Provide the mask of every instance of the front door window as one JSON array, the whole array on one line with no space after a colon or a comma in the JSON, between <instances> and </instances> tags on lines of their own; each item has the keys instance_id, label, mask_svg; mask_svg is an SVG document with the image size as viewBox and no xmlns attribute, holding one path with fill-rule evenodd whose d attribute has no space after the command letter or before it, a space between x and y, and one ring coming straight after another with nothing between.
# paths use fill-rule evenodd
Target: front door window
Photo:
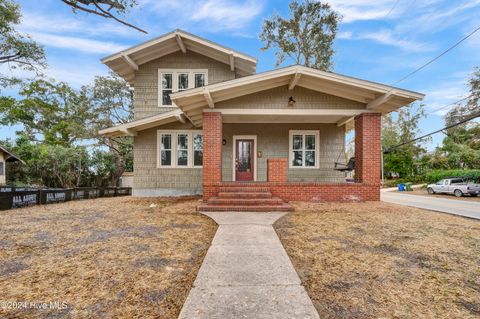
<instances>
[{"instance_id":1,"label":"front door window","mask_svg":"<svg viewBox=\"0 0 480 319\"><path fill-rule=\"evenodd\" d=\"M236 150L235 167L235 171L236 181L254 181L254 140L245 139L236 140Z\"/></svg>"}]
</instances>

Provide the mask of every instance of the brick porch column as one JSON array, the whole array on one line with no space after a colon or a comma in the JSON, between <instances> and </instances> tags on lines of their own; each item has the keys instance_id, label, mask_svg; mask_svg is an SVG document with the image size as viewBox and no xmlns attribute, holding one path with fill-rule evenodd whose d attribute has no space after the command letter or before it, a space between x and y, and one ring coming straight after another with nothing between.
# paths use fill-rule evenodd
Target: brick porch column
<instances>
[{"instance_id":1,"label":"brick porch column","mask_svg":"<svg viewBox=\"0 0 480 319\"><path fill-rule=\"evenodd\" d=\"M381 173L381 113L363 113L355 117L355 182L363 183L369 185L380 185Z\"/></svg>"},{"instance_id":2,"label":"brick porch column","mask_svg":"<svg viewBox=\"0 0 480 319\"><path fill-rule=\"evenodd\" d=\"M209 184L219 182L221 182L222 174L222 115L218 112L204 112L203 115L203 170L204 198L209 196L205 196L205 184Z\"/></svg>"}]
</instances>

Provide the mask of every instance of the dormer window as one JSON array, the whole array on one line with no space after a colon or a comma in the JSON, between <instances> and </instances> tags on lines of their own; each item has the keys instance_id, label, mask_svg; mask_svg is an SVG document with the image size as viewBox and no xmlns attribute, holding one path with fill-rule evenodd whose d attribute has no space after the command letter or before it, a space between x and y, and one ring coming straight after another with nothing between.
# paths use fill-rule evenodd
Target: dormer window
<instances>
[{"instance_id":1,"label":"dormer window","mask_svg":"<svg viewBox=\"0 0 480 319\"><path fill-rule=\"evenodd\" d=\"M159 69L159 107L175 107L170 98L170 94L193 88L202 87L208 84L208 70L202 69L179 70L175 69Z\"/></svg>"}]
</instances>

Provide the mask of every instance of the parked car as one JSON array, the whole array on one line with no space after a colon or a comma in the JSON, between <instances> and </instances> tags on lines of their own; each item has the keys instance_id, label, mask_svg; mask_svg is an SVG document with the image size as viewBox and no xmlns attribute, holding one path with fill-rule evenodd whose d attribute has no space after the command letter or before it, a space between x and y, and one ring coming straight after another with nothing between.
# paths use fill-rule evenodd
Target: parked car
<instances>
[{"instance_id":1,"label":"parked car","mask_svg":"<svg viewBox=\"0 0 480 319\"><path fill-rule=\"evenodd\" d=\"M480 194L480 184L470 183L472 182L466 182L460 178L453 178L449 179L443 179L438 182L434 184L430 184L426 187L429 194L442 193L453 194L457 197L460 197L466 194L468 194L474 197Z\"/></svg>"}]
</instances>

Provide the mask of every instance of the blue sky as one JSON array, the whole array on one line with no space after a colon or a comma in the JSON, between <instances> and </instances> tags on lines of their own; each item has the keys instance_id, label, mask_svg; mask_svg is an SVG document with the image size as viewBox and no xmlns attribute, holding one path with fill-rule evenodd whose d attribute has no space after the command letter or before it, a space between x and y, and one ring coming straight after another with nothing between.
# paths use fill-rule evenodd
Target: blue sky
<instances>
[{"instance_id":1,"label":"blue sky","mask_svg":"<svg viewBox=\"0 0 480 319\"><path fill-rule=\"evenodd\" d=\"M274 69L275 59L273 51L260 52L262 44L258 39L263 19L275 12L284 16L288 14L288 1L247 0L239 1L228 0L184 1L166 0L138 0L139 6L133 9L126 15L125 19L147 30L148 36L109 20L83 14L73 15L68 7L57 0L21 0L23 21L20 27L21 31L29 34L46 48L49 67L46 72L50 77L67 82L76 87L90 83L96 75L105 75L109 70L99 62L100 58L130 46L175 29L180 28L251 55L258 59L258 71ZM480 0L398 0L331 0L327 2L344 17L335 44L334 71L340 73L386 84L393 83L456 42L480 24ZM467 79L475 66L480 66L480 32L436 62L397 86L425 93L428 117L421 122L422 134L443 127L442 115L448 110L435 111L441 107L468 95ZM0 138L14 137L15 128L3 127L0 131ZM436 135L428 145L430 149L442 140L442 135ZM10 90L3 93L15 95L14 91Z\"/></svg>"}]
</instances>

